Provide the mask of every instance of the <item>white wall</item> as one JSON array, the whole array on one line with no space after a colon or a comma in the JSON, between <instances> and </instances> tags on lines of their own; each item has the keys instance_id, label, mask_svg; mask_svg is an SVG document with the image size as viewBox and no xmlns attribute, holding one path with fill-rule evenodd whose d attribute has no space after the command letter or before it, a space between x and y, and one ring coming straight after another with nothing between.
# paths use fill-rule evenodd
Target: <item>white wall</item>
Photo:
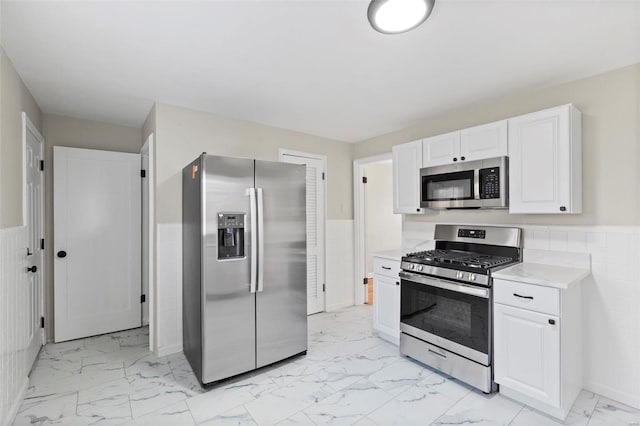
<instances>
[{"instance_id":1,"label":"white wall","mask_svg":"<svg viewBox=\"0 0 640 426\"><path fill-rule=\"evenodd\" d=\"M27 375L31 367L28 363L26 350L28 345L29 327L28 291L29 287L28 277L24 270L27 266L26 257L26 251L28 235L26 227L0 229L0 425L6 425L11 424L26 390L28 382Z\"/></svg>"},{"instance_id":2,"label":"white wall","mask_svg":"<svg viewBox=\"0 0 640 426\"><path fill-rule=\"evenodd\" d=\"M583 326L584 388L636 407L640 407L640 271L640 226L556 226L520 225L524 230L524 245L525 249L549 250L561 252L590 253L592 274L583 284ZM406 251L431 248L434 224L415 220L407 215L403 224L403 244Z\"/></svg>"},{"instance_id":3,"label":"white wall","mask_svg":"<svg viewBox=\"0 0 640 426\"><path fill-rule=\"evenodd\" d=\"M367 178L367 183L364 187L365 191L365 245L366 273L369 275L373 273L373 264L371 253L399 249L401 245L402 215L393 213L393 186L392 163L390 160L376 163L371 163L364 166L364 174Z\"/></svg>"}]
</instances>

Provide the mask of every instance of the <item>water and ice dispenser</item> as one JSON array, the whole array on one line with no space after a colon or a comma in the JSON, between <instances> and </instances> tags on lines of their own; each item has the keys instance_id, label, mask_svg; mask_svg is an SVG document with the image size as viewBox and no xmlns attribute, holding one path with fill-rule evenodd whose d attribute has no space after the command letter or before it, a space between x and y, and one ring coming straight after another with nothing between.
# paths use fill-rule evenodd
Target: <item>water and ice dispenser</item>
<instances>
[{"instance_id":1,"label":"water and ice dispenser","mask_svg":"<svg viewBox=\"0 0 640 426\"><path fill-rule=\"evenodd\" d=\"M218 259L224 260L227 259L242 258L245 256L244 237L245 225L245 214L241 213L218 213Z\"/></svg>"}]
</instances>

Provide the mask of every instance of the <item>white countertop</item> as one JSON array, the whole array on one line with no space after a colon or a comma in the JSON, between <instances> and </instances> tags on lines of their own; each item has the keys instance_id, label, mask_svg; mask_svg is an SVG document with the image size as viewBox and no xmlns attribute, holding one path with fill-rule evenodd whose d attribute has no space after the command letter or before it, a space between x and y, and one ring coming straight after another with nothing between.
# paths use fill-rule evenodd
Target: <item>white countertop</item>
<instances>
[{"instance_id":1,"label":"white countertop","mask_svg":"<svg viewBox=\"0 0 640 426\"><path fill-rule=\"evenodd\" d=\"M391 250L371 253L371 256L400 262L401 261L401 257L404 256L404 251L400 250L401 249L397 249L395 250Z\"/></svg>"},{"instance_id":2,"label":"white countertop","mask_svg":"<svg viewBox=\"0 0 640 426\"><path fill-rule=\"evenodd\" d=\"M562 289L566 289L572 285L579 283L585 278L591 274L589 269L570 267L537 263L524 262L496 272L492 274L492 278L515 281L544 286Z\"/></svg>"}]
</instances>

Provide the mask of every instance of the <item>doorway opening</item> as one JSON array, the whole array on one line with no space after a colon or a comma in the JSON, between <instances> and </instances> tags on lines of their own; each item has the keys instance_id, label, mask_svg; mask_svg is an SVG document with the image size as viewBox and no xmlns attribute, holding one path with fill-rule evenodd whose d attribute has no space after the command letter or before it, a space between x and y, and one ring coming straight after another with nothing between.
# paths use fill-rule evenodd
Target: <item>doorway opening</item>
<instances>
[{"instance_id":1,"label":"doorway opening","mask_svg":"<svg viewBox=\"0 0 640 426\"><path fill-rule=\"evenodd\" d=\"M354 291L356 304L374 304L373 260L371 254L391 250L398 250L401 246L402 215L393 214L393 182L392 159L391 152L381 155L354 160L354 207L355 229L355 258L356 268L355 287Z\"/></svg>"}]
</instances>

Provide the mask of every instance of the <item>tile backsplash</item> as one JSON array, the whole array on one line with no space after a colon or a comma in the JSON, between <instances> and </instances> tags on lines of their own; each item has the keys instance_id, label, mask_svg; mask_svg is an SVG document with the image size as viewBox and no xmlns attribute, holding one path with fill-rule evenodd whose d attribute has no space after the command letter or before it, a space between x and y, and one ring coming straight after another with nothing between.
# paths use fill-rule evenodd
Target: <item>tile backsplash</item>
<instances>
[{"instance_id":1,"label":"tile backsplash","mask_svg":"<svg viewBox=\"0 0 640 426\"><path fill-rule=\"evenodd\" d=\"M569 266L574 266L571 261L581 262L584 257L572 255L576 253L590 254L592 275L584 281L583 301L584 387L588 389L636 407L640 406L640 307L640 226L559 226L517 225L523 229L524 239L523 261L541 261L539 255L542 250L555 252ZM405 252L429 249L434 246L433 235L435 224L411 220L406 217L403 223L403 248Z\"/></svg>"}]
</instances>

